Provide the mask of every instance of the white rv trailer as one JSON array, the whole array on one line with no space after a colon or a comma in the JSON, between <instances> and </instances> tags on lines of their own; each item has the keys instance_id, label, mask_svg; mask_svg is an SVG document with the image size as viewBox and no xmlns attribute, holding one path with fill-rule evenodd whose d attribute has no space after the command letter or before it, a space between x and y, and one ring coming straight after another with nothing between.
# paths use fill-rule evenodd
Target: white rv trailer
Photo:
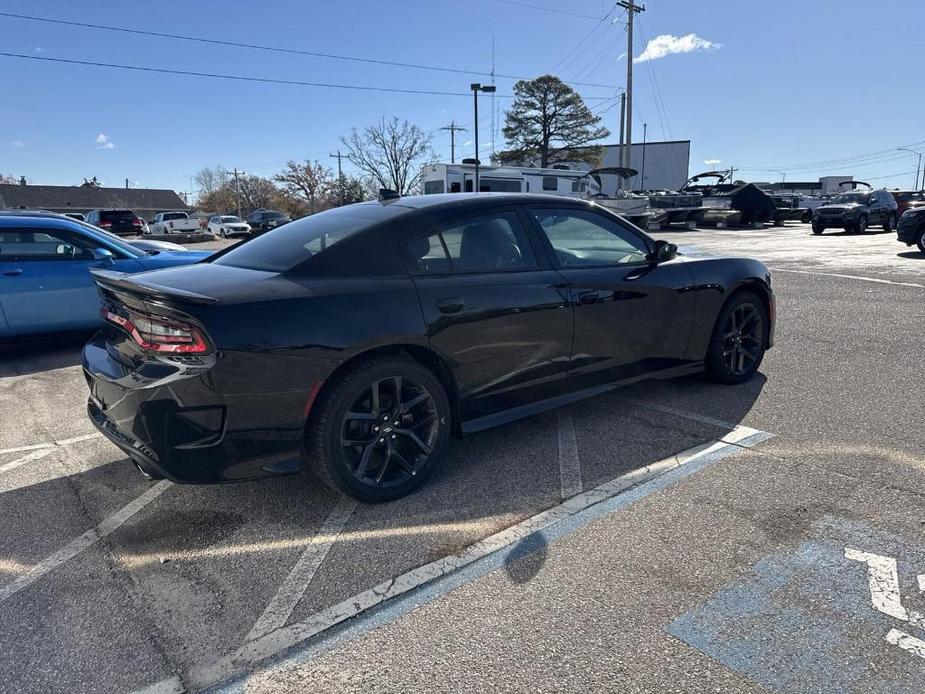
<instances>
[{"instance_id":1,"label":"white rv trailer","mask_svg":"<svg viewBox=\"0 0 925 694\"><path fill-rule=\"evenodd\" d=\"M479 192L514 192L555 194L573 197L582 197L584 191L579 181L584 175L585 171L564 169L503 166L479 166ZM423 194L466 192L474 192L475 164L451 163L426 164L423 168Z\"/></svg>"}]
</instances>

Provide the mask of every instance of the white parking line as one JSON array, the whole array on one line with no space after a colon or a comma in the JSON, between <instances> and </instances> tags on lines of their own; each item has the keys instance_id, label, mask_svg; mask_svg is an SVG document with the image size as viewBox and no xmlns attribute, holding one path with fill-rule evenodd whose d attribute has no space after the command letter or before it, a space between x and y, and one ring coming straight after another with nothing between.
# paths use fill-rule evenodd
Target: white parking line
<instances>
[{"instance_id":1,"label":"white parking line","mask_svg":"<svg viewBox=\"0 0 925 694\"><path fill-rule=\"evenodd\" d=\"M356 508L356 501L345 498L341 499L307 547L246 637L245 641L251 641L285 625L294 609L312 581L315 574Z\"/></svg>"},{"instance_id":2,"label":"white parking line","mask_svg":"<svg viewBox=\"0 0 925 694\"><path fill-rule=\"evenodd\" d=\"M14 469L29 462L43 458L58 448L91 439L100 437L101 433L93 433L53 442L5 449L0 450L0 454L16 453L20 452L31 451L29 454L6 464L0 465L0 473Z\"/></svg>"},{"instance_id":3,"label":"white parking line","mask_svg":"<svg viewBox=\"0 0 925 694\"><path fill-rule=\"evenodd\" d=\"M475 575L457 580L464 582L481 575L473 565L481 560L488 562L484 571L492 570L503 555L500 551L536 533L548 534L554 539L582 527L596 518L619 509L694 473L710 464L769 438L772 434L745 427L737 427L725 437L728 441L715 440L623 475L477 542L458 554L447 556L383 582L299 622L284 626L246 643L234 652L216 661L195 666L183 678L188 688L199 689L211 686L252 670L258 663L303 643L334 626L359 617L373 608L464 569L472 569ZM351 639L379 625L378 619L390 620L453 589L455 585L451 581L431 587L426 599L416 596L406 604L397 600L394 608L386 608L387 617L370 616L368 620L359 620L349 627Z\"/></svg>"},{"instance_id":4,"label":"white parking line","mask_svg":"<svg viewBox=\"0 0 925 694\"><path fill-rule=\"evenodd\" d=\"M57 450L55 446L35 450L28 454L0 466L0 473L3 473L39 459L46 457Z\"/></svg>"},{"instance_id":5,"label":"white parking line","mask_svg":"<svg viewBox=\"0 0 925 694\"><path fill-rule=\"evenodd\" d=\"M0 604L90 547L98 541L110 534L170 487L172 483L163 479L144 493L115 513L106 518L95 527L89 530L34 566L30 570L7 585L0 588Z\"/></svg>"},{"instance_id":6,"label":"white parking line","mask_svg":"<svg viewBox=\"0 0 925 694\"><path fill-rule=\"evenodd\" d=\"M759 431L742 425L711 417L688 412L663 405L642 400L634 399L627 399L628 402L653 410L679 417L719 427L741 432L747 429L754 433ZM727 440L723 436L720 440ZM727 441L731 443L734 441Z\"/></svg>"},{"instance_id":7,"label":"white parking line","mask_svg":"<svg viewBox=\"0 0 925 694\"><path fill-rule=\"evenodd\" d=\"M836 273L821 272L800 270L787 269L772 267L772 272L781 272L797 274L830 276L839 278L852 279L869 282L901 286L921 288L925 288L925 284L906 282L902 282L877 278Z\"/></svg>"},{"instance_id":8,"label":"white parking line","mask_svg":"<svg viewBox=\"0 0 925 694\"><path fill-rule=\"evenodd\" d=\"M559 408L557 412L558 455L560 474L560 499L567 499L583 491L583 484L576 437L573 420L570 411L566 408Z\"/></svg>"},{"instance_id":9,"label":"white parking line","mask_svg":"<svg viewBox=\"0 0 925 694\"><path fill-rule=\"evenodd\" d=\"M886 641L920 657L925 658L925 641L921 640L895 628L891 628L885 637Z\"/></svg>"}]
</instances>

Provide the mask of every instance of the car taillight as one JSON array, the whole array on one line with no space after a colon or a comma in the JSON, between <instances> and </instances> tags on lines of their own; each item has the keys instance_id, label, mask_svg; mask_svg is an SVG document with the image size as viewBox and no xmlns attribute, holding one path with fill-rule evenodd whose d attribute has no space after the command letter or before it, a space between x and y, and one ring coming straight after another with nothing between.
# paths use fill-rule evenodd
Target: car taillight
<instances>
[{"instance_id":1,"label":"car taillight","mask_svg":"<svg viewBox=\"0 0 925 694\"><path fill-rule=\"evenodd\" d=\"M136 343L145 351L160 353L204 353L209 351L209 347L198 327L180 321L128 312L127 316L118 315L103 306L101 314L105 320L119 326L128 332Z\"/></svg>"},{"instance_id":2,"label":"car taillight","mask_svg":"<svg viewBox=\"0 0 925 694\"><path fill-rule=\"evenodd\" d=\"M102 221L98 224L100 228L107 228L111 227L111 222L107 221Z\"/></svg>"},{"instance_id":3,"label":"car taillight","mask_svg":"<svg viewBox=\"0 0 925 694\"><path fill-rule=\"evenodd\" d=\"M208 224L208 220L203 218L199 220L199 227L202 228L207 228Z\"/></svg>"},{"instance_id":4,"label":"car taillight","mask_svg":"<svg viewBox=\"0 0 925 694\"><path fill-rule=\"evenodd\" d=\"M136 218L132 220L132 225L135 227L140 227L143 225L143 221L138 218Z\"/></svg>"}]
</instances>

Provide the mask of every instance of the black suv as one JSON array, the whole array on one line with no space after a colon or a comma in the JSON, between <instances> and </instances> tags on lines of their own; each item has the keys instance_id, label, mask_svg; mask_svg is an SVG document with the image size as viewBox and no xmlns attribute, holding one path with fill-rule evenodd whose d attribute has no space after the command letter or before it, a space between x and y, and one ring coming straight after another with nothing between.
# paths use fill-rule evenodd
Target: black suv
<instances>
[{"instance_id":1,"label":"black suv","mask_svg":"<svg viewBox=\"0 0 925 694\"><path fill-rule=\"evenodd\" d=\"M290 217L284 213L279 211L262 209L258 209L253 212L246 218L246 222L251 226L252 234L256 235L285 224L291 221Z\"/></svg>"},{"instance_id":2,"label":"black suv","mask_svg":"<svg viewBox=\"0 0 925 694\"><path fill-rule=\"evenodd\" d=\"M121 236L136 235L141 234L147 230L147 225L138 215L131 210L123 209L96 209L88 212L85 221L88 223Z\"/></svg>"},{"instance_id":3,"label":"black suv","mask_svg":"<svg viewBox=\"0 0 925 694\"><path fill-rule=\"evenodd\" d=\"M895 231L898 219L897 204L892 194L884 189L879 190L854 190L841 193L827 203L815 209L812 222L813 234L820 234L827 228L838 227L850 232L865 233L870 226L882 226L885 231Z\"/></svg>"}]
</instances>

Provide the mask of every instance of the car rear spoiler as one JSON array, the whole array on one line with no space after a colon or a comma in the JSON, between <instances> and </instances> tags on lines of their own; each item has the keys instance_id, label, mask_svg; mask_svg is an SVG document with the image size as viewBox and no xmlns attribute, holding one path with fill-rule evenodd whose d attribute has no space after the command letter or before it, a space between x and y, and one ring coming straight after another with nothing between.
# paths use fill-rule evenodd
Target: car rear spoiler
<instances>
[{"instance_id":1,"label":"car rear spoiler","mask_svg":"<svg viewBox=\"0 0 925 694\"><path fill-rule=\"evenodd\" d=\"M218 303L220 299L181 289L159 285L153 282L147 282L128 273L99 269L89 269L96 283L101 287L125 291L146 298L169 300L178 300L189 303L206 304Z\"/></svg>"}]
</instances>

